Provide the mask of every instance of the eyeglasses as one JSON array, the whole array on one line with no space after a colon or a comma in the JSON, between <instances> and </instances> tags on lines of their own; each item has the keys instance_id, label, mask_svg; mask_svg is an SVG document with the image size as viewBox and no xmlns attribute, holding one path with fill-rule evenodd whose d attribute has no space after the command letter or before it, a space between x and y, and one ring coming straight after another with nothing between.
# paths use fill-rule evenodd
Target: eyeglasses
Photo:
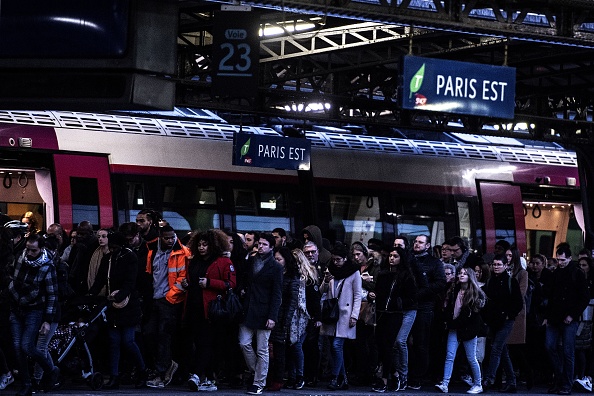
<instances>
[{"instance_id":1,"label":"eyeglasses","mask_svg":"<svg viewBox=\"0 0 594 396\"><path fill-rule=\"evenodd\" d=\"M445 276L451 276L454 274L451 272L447 272L446 271Z\"/></svg>"},{"instance_id":2,"label":"eyeglasses","mask_svg":"<svg viewBox=\"0 0 594 396\"><path fill-rule=\"evenodd\" d=\"M317 250L313 250L309 251L304 251L304 253L303 251L304 255L308 256L306 255L313 255L317 253Z\"/></svg>"},{"instance_id":3,"label":"eyeglasses","mask_svg":"<svg viewBox=\"0 0 594 396\"><path fill-rule=\"evenodd\" d=\"M345 260L345 258L339 257L333 257L332 260L334 262L339 262Z\"/></svg>"}]
</instances>

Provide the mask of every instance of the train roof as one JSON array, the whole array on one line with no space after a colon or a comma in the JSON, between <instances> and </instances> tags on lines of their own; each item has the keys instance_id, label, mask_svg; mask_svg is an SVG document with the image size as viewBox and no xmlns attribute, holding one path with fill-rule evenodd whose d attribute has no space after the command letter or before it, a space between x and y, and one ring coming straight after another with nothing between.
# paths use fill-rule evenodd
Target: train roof
<instances>
[{"instance_id":1,"label":"train roof","mask_svg":"<svg viewBox=\"0 0 594 396\"><path fill-rule=\"evenodd\" d=\"M559 146L544 146L543 142L522 141L518 139L498 137L484 137L477 135L457 133L449 133L449 141L435 141L392 137L372 136L356 134L347 129L317 127L316 130L305 131L305 137L310 140L313 148L324 148L350 150L359 150L399 154L434 156L533 164L553 165L577 167L576 153ZM234 133L241 132L277 136L283 136L276 129L265 127L243 126L228 124L213 113L206 111L196 115L196 120L179 119L171 115L166 118L141 117L119 114L102 114L61 111L6 111L0 111L0 123L19 124L96 131L204 139L226 141L232 141Z\"/></svg>"}]
</instances>

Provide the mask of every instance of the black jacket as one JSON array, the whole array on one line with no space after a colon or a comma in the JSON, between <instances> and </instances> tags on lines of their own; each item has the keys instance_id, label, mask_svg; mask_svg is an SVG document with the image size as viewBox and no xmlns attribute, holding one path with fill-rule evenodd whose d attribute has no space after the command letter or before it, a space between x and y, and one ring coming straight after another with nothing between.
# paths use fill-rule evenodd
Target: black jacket
<instances>
[{"instance_id":1,"label":"black jacket","mask_svg":"<svg viewBox=\"0 0 594 396\"><path fill-rule=\"evenodd\" d=\"M556 325L561 324L567 316L571 316L574 320L578 320L580 316L588 304L590 298L585 277L582 271L578 268L574 262L570 262L565 268L558 268L554 271L552 281L544 286L544 293L548 299L548 303L545 312L545 318L548 324Z\"/></svg>"},{"instance_id":2,"label":"black jacket","mask_svg":"<svg viewBox=\"0 0 594 396\"><path fill-rule=\"evenodd\" d=\"M283 276L282 302L279 309L278 320L270 335L270 341L284 344L290 335L289 333L292 319L295 311L298 305L299 283L299 277L293 277Z\"/></svg>"},{"instance_id":3,"label":"black jacket","mask_svg":"<svg viewBox=\"0 0 594 396\"><path fill-rule=\"evenodd\" d=\"M414 276L408 271L395 271L383 270L378 273L375 289L376 299L376 310L380 312L386 312L391 313L417 309L417 294L418 290Z\"/></svg>"},{"instance_id":4,"label":"black jacket","mask_svg":"<svg viewBox=\"0 0 594 396\"><path fill-rule=\"evenodd\" d=\"M275 261L272 252L261 258L264 262L264 266L258 273L254 274L253 271L254 262L259 255L250 257L246 270L246 279L244 300L245 322L242 324L251 329L265 329L267 320L271 320L278 323L278 313L280 308L282 296L283 272L283 268L279 263Z\"/></svg>"},{"instance_id":5,"label":"black jacket","mask_svg":"<svg viewBox=\"0 0 594 396\"><path fill-rule=\"evenodd\" d=\"M495 331L501 328L506 320L514 320L519 313L523 308L524 300L521 293L518 281L514 278L509 276L506 271L498 275L493 274L485 286L484 290L487 296L487 301L482 313L483 319L490 329Z\"/></svg>"},{"instance_id":6,"label":"black jacket","mask_svg":"<svg viewBox=\"0 0 594 396\"><path fill-rule=\"evenodd\" d=\"M435 304L439 301L443 301L446 285L446 281L443 264L440 260L427 254L414 257L420 271L419 275L415 274L417 282L418 288L417 298L418 302L418 309L425 311L433 311ZM414 269L414 263L411 263L411 267Z\"/></svg>"},{"instance_id":7,"label":"black jacket","mask_svg":"<svg viewBox=\"0 0 594 396\"><path fill-rule=\"evenodd\" d=\"M133 326L139 323L142 315L141 307L139 298L135 288L137 276L137 255L128 248L123 248L111 256L111 268L109 271L109 265L100 268L94 283L88 293L95 295L99 293L104 286L108 285L108 293L119 291L115 296L115 302L120 302L129 296L129 303L123 308L114 308L110 302L108 302L107 317L108 324L115 327L120 326L126 327Z\"/></svg>"}]
</instances>

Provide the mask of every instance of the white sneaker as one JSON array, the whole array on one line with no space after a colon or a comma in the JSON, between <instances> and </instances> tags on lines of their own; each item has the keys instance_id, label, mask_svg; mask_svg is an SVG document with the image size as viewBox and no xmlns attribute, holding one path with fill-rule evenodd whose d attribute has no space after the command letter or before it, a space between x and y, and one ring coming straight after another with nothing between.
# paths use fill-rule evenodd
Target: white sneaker
<instances>
[{"instance_id":1,"label":"white sneaker","mask_svg":"<svg viewBox=\"0 0 594 396\"><path fill-rule=\"evenodd\" d=\"M436 384L435 387L440 390L440 391L444 393L448 393L448 386L444 384L443 385L443 381L442 383Z\"/></svg>"},{"instance_id":2,"label":"white sneaker","mask_svg":"<svg viewBox=\"0 0 594 396\"><path fill-rule=\"evenodd\" d=\"M218 388L217 387L214 383L206 378L205 379L200 385L198 388L199 391L206 391L208 392L213 391L217 391Z\"/></svg>"},{"instance_id":3,"label":"white sneaker","mask_svg":"<svg viewBox=\"0 0 594 396\"><path fill-rule=\"evenodd\" d=\"M575 381L581 385L584 389L590 392L592 391L593 387L592 388L592 383L589 377L586 376L580 379L576 379Z\"/></svg>"},{"instance_id":4,"label":"white sneaker","mask_svg":"<svg viewBox=\"0 0 594 396\"><path fill-rule=\"evenodd\" d=\"M199 390L200 382L200 378L195 374L191 374L188 380L188 385L190 390L193 391L197 391Z\"/></svg>"},{"instance_id":5,"label":"white sneaker","mask_svg":"<svg viewBox=\"0 0 594 396\"><path fill-rule=\"evenodd\" d=\"M478 394L483 392L483 389L481 385L473 385L467 392L467 393L472 394Z\"/></svg>"},{"instance_id":6,"label":"white sneaker","mask_svg":"<svg viewBox=\"0 0 594 396\"><path fill-rule=\"evenodd\" d=\"M461 380L467 384L467 385L472 387L474 382L473 381L472 377L470 375L466 374L461 376Z\"/></svg>"},{"instance_id":7,"label":"white sneaker","mask_svg":"<svg viewBox=\"0 0 594 396\"><path fill-rule=\"evenodd\" d=\"M8 374L3 374L0 379L0 390L4 390L6 387L14 382L14 378L11 373L11 372L6 373Z\"/></svg>"}]
</instances>

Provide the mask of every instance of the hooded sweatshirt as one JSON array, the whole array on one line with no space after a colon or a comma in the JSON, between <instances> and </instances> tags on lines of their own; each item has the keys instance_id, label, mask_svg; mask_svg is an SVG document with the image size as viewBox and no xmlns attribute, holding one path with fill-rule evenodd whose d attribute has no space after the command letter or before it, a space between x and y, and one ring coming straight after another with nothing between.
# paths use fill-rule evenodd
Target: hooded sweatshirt
<instances>
[{"instance_id":1,"label":"hooded sweatshirt","mask_svg":"<svg viewBox=\"0 0 594 396\"><path fill-rule=\"evenodd\" d=\"M319 263L318 263L321 268L322 274L331 262L332 255L327 249L323 247L323 243L321 230L315 225L309 225L302 230L302 234L308 234L313 242L317 245L319 253Z\"/></svg>"}]
</instances>

